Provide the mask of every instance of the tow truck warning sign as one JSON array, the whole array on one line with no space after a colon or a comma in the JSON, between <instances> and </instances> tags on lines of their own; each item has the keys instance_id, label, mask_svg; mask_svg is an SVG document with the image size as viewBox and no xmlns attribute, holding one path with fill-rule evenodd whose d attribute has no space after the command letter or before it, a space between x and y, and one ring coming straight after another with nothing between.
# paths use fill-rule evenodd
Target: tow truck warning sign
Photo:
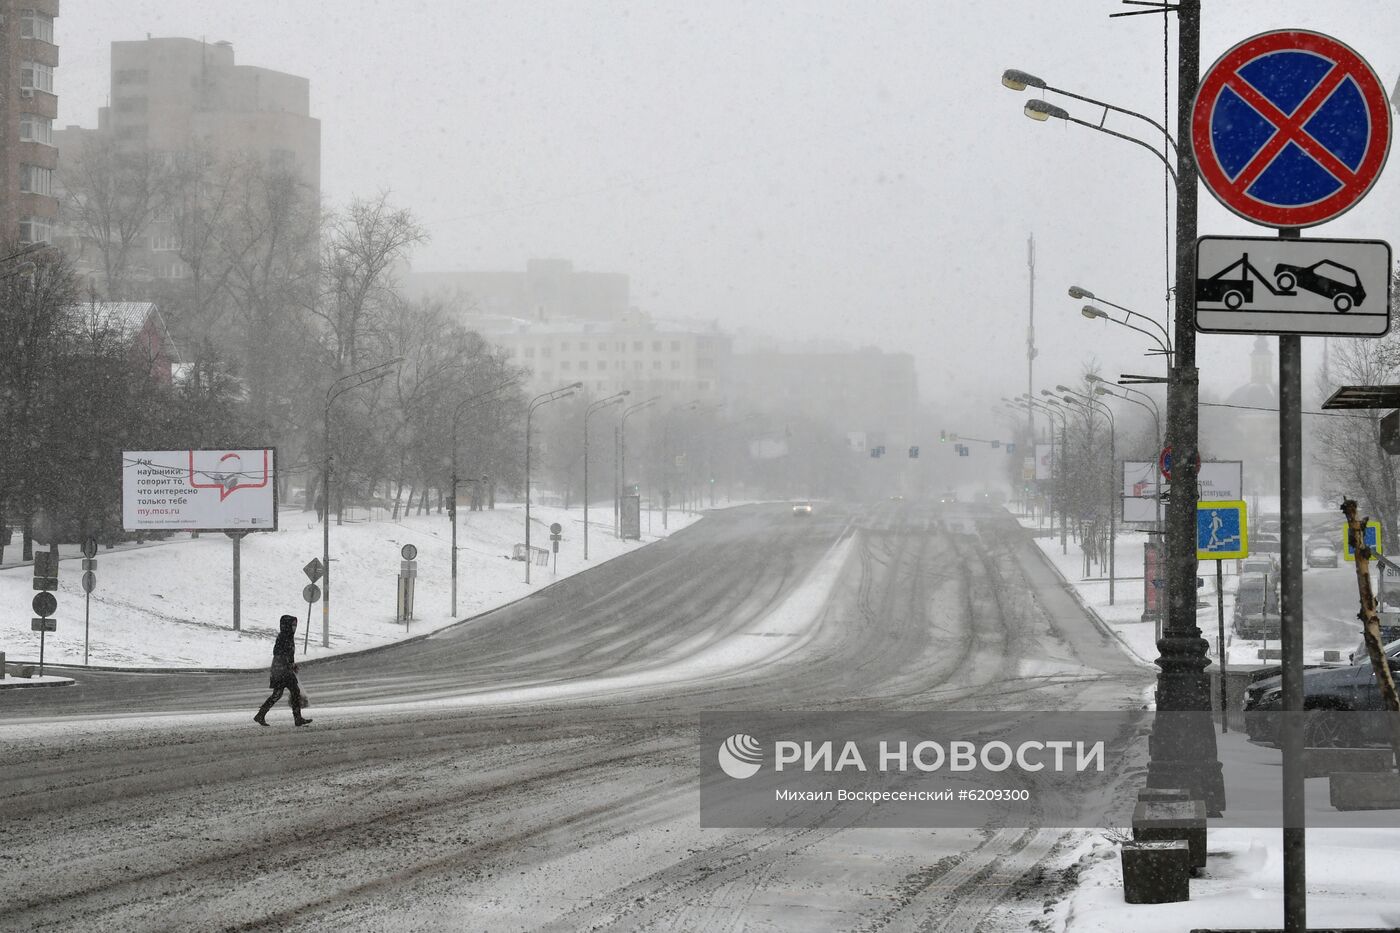
<instances>
[{"instance_id":1,"label":"tow truck warning sign","mask_svg":"<svg viewBox=\"0 0 1400 933\"><path fill-rule=\"evenodd\" d=\"M1197 240L1196 327L1199 332L1358 336L1382 336L1389 330L1391 248L1385 241L1204 236Z\"/></svg>"}]
</instances>

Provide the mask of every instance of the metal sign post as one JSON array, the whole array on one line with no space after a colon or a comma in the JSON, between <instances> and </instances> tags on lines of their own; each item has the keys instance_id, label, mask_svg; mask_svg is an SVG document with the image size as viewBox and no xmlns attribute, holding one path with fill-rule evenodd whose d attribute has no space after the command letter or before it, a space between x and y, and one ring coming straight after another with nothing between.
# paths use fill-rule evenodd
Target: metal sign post
<instances>
[{"instance_id":1,"label":"metal sign post","mask_svg":"<svg viewBox=\"0 0 1400 933\"><path fill-rule=\"evenodd\" d=\"M249 532L243 531L225 531L225 535L233 541L232 560L232 600L233 630L236 632L241 631L241 540Z\"/></svg>"},{"instance_id":2,"label":"metal sign post","mask_svg":"<svg viewBox=\"0 0 1400 933\"><path fill-rule=\"evenodd\" d=\"M1215 560L1218 627L1217 657L1219 668L1219 690L1222 734L1228 731L1227 674L1228 670L1225 643L1225 628L1223 604L1223 560L1248 557L1248 529L1246 504L1243 500L1199 502L1197 508L1197 560Z\"/></svg>"},{"instance_id":3,"label":"metal sign post","mask_svg":"<svg viewBox=\"0 0 1400 933\"><path fill-rule=\"evenodd\" d=\"M314 585L322 577L324 566L319 558L313 558L303 569L311 584L303 589L303 599L308 602L308 608L303 651L306 652L309 648L309 635L312 609L311 604L320 599L322 594L321 588Z\"/></svg>"},{"instance_id":4,"label":"metal sign post","mask_svg":"<svg viewBox=\"0 0 1400 933\"><path fill-rule=\"evenodd\" d=\"M98 543L95 538L90 537L84 540L82 548L83 557L82 566L83 571L81 582L85 595L84 626L84 666L88 666L89 660L90 634L90 609L91 593L96 584L96 556L98 548Z\"/></svg>"},{"instance_id":5,"label":"metal sign post","mask_svg":"<svg viewBox=\"0 0 1400 933\"><path fill-rule=\"evenodd\" d=\"M1391 125L1387 93L1370 66L1348 46L1326 35L1291 29L1254 36L1230 48L1203 76L1192 107L1191 142L1202 180L1218 201L1243 218L1278 229L1280 260L1262 271L1245 255L1223 268L1200 268L1195 289L1198 305L1220 304L1231 314L1252 301L1256 283L1262 301L1276 313L1297 314L1297 322L1259 320L1250 332L1279 332L1279 403L1282 585L1281 600L1284 929L1296 933L1307 930L1303 737L1301 341L1299 333L1379 336L1388 330L1388 319L1352 316L1366 287L1359 270L1333 258L1336 244L1300 245L1301 228L1322 223L1348 210L1370 190L1388 158ZM1209 307L1197 307L1197 330L1230 330ZM1306 269L1281 257L1306 250L1317 261ZM1347 247L1347 256L1363 254L1360 248ZM1297 303L1299 289L1314 293Z\"/></svg>"}]
</instances>

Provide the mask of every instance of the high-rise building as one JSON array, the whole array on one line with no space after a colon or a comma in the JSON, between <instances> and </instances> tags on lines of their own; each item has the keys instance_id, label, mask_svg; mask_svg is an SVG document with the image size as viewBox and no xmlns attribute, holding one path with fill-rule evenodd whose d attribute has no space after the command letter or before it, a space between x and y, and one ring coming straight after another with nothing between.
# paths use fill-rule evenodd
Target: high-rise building
<instances>
[{"instance_id":1,"label":"high-rise building","mask_svg":"<svg viewBox=\"0 0 1400 933\"><path fill-rule=\"evenodd\" d=\"M309 79L260 67L236 64L232 44L183 38L150 38L111 43L111 86L108 106L99 109L96 129L69 126L54 133L60 151L59 178L61 182L90 140L119 153L177 158L197 150L215 158L253 156L267 165L293 169L313 200L319 197L320 169L320 121L310 116ZM181 277L185 270L177 255L180 245L171 218L157 215L136 244L136 264L147 277Z\"/></svg>"},{"instance_id":2,"label":"high-rise building","mask_svg":"<svg viewBox=\"0 0 1400 933\"><path fill-rule=\"evenodd\" d=\"M45 242L50 239L59 204L53 192L53 175L58 155L53 137L53 123L58 110L54 73L58 63L58 48L55 42L54 23L59 11L59 0L0 0L0 66L4 76L0 94L0 164L3 168L3 188L0 193L0 237L25 242Z\"/></svg>"}]
</instances>

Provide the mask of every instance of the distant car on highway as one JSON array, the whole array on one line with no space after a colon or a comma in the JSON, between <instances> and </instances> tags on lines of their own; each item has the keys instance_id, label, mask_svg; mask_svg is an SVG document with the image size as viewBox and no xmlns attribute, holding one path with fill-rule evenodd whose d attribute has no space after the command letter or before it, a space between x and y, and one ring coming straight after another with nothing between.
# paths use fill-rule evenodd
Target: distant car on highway
<instances>
[{"instance_id":1,"label":"distant car on highway","mask_svg":"<svg viewBox=\"0 0 1400 933\"><path fill-rule=\"evenodd\" d=\"M945 504L956 503L958 500L956 492L952 490L948 490L939 495L938 503Z\"/></svg>"},{"instance_id":2,"label":"distant car on highway","mask_svg":"<svg viewBox=\"0 0 1400 933\"><path fill-rule=\"evenodd\" d=\"M1337 568L1339 559L1338 550L1335 544L1329 540L1325 541L1312 541L1306 545L1305 558L1308 567L1326 567Z\"/></svg>"},{"instance_id":3,"label":"distant car on highway","mask_svg":"<svg viewBox=\"0 0 1400 933\"><path fill-rule=\"evenodd\" d=\"M810 502L799 502L793 505L792 510L793 514L799 516L808 516L812 514L813 509Z\"/></svg>"},{"instance_id":4,"label":"distant car on highway","mask_svg":"<svg viewBox=\"0 0 1400 933\"><path fill-rule=\"evenodd\" d=\"M1274 272L1275 280L1281 291L1292 291L1295 287L1330 299L1335 309L1343 313L1363 303L1366 294L1356 270L1330 260L1324 260L1310 266L1302 267L1281 263L1276 265Z\"/></svg>"}]
</instances>

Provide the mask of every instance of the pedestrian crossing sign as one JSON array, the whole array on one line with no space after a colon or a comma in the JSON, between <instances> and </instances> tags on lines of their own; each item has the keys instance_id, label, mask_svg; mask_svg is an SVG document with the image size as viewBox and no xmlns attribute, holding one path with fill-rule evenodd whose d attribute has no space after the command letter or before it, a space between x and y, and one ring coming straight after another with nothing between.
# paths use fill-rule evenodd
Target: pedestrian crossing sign
<instances>
[{"instance_id":1,"label":"pedestrian crossing sign","mask_svg":"<svg viewBox=\"0 0 1400 933\"><path fill-rule=\"evenodd\" d=\"M1237 501L1202 501L1197 504L1197 560L1216 560L1244 558L1248 556L1248 542L1246 502Z\"/></svg>"},{"instance_id":2,"label":"pedestrian crossing sign","mask_svg":"<svg viewBox=\"0 0 1400 933\"><path fill-rule=\"evenodd\" d=\"M1374 555L1383 553L1381 542L1381 526L1378 520L1370 520L1366 525L1364 532L1364 540L1366 547L1370 548ZM1344 561L1355 562L1355 554L1346 523L1342 528L1343 542L1343 551Z\"/></svg>"}]
</instances>

